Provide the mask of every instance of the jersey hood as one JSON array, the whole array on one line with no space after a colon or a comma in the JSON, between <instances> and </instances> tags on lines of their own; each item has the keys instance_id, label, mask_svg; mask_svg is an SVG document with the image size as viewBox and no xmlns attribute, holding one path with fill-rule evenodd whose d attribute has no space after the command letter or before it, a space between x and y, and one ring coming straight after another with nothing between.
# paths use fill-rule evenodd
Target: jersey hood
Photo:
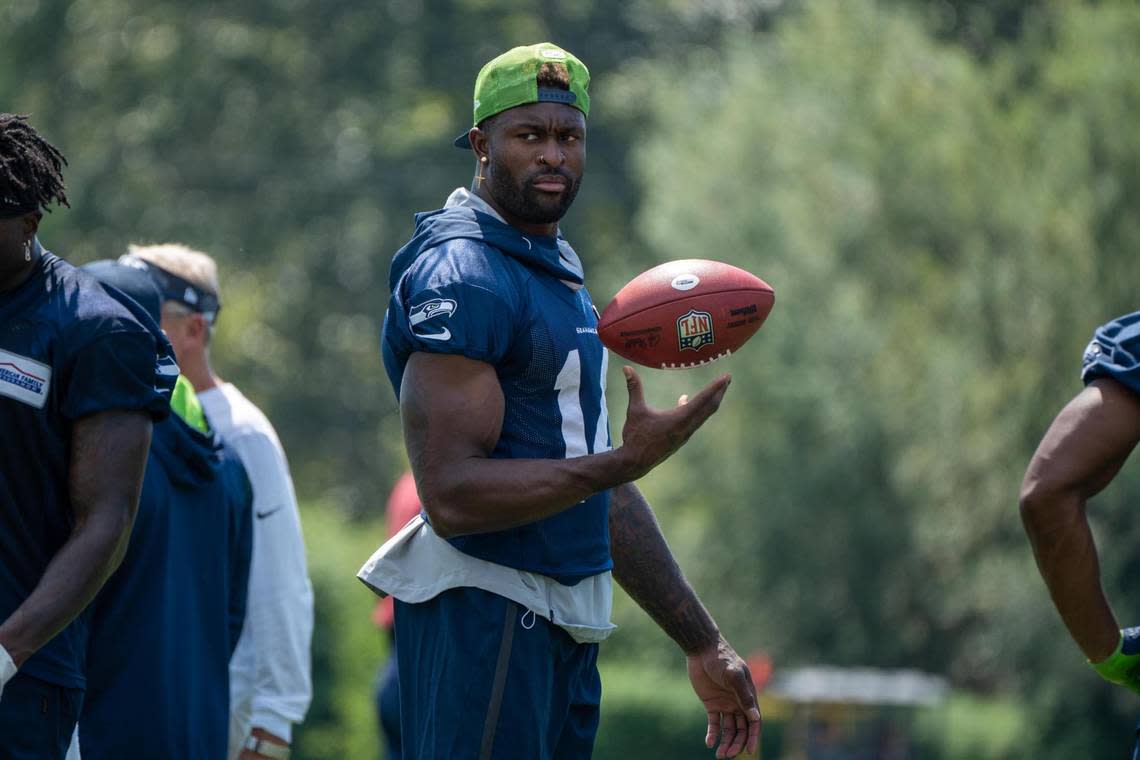
<instances>
[{"instance_id":1,"label":"jersey hood","mask_svg":"<svg viewBox=\"0 0 1140 760\"><path fill-rule=\"evenodd\" d=\"M214 434L205 434L194 429L176 415L170 415L167 419L154 425L151 449L151 453L163 466L173 484L179 488L191 489L198 488L218 477L223 461L218 440Z\"/></svg>"},{"instance_id":2,"label":"jersey hood","mask_svg":"<svg viewBox=\"0 0 1140 760\"><path fill-rule=\"evenodd\" d=\"M417 213L415 217L416 227L411 240L400 249L393 258L389 281L390 288L394 290L402 274L425 252L450 240L463 239L479 241L491 246L531 267L545 272L563 281L579 287L583 282L582 268L577 255L562 237L527 235L498 218L484 202L461 189L453 193L445 207L435 211Z\"/></svg>"}]
</instances>

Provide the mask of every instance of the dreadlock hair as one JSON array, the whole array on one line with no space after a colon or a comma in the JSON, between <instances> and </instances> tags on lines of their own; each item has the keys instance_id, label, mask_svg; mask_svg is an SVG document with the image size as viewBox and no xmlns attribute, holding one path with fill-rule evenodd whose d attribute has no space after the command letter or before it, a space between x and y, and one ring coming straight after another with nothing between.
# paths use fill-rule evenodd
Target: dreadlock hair
<instances>
[{"instance_id":1,"label":"dreadlock hair","mask_svg":"<svg viewBox=\"0 0 1140 760\"><path fill-rule=\"evenodd\" d=\"M40 209L50 212L49 206L52 202L69 207L61 170L68 162L60 151L41 137L27 122L27 115L0 113L0 202L30 209Z\"/></svg>"}]
</instances>

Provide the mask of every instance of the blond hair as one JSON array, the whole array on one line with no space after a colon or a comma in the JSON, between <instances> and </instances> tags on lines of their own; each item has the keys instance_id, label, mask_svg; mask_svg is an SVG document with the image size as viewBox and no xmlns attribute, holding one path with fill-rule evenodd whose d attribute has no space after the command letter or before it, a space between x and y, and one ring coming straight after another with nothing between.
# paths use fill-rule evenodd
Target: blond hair
<instances>
[{"instance_id":1,"label":"blond hair","mask_svg":"<svg viewBox=\"0 0 1140 760\"><path fill-rule=\"evenodd\" d=\"M128 246L128 254L144 260L190 283L204 291L211 293L221 299L217 266L213 258L206 254L179 243L169 243L153 245L140 245L132 244Z\"/></svg>"}]
</instances>

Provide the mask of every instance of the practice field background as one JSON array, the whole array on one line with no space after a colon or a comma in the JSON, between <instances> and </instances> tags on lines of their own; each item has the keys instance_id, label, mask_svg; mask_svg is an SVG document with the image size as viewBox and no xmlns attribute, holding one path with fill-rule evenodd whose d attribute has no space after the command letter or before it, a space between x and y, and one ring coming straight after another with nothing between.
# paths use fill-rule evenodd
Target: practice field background
<instances>
[{"instance_id":1,"label":"practice field background","mask_svg":"<svg viewBox=\"0 0 1140 760\"><path fill-rule=\"evenodd\" d=\"M929 708L871 712L770 712L764 757L776 758L792 744L841 745L886 726L919 758L1108 758L1126 753L1140 699L1094 678L1052 611L1017 519L1017 487L1030 454L1052 416L1079 387L1079 356L1095 325L1140 306L1140 8L1131 2L662 0L536 2L529 0L226 0L0 0L0 110L22 112L68 156L69 208L45 218L43 242L77 264L122 253L128 242L181 241L213 253L222 265L225 301L215 348L216 366L268 412L282 434L301 498L317 602L315 704L298 737L298 759L378 756L369 689L385 646L368 621L372 598L352 574L382 537L383 499L404 465L398 415L376 351L390 256L410 232L412 212L439 207L450 188L468 183L473 162L449 143L469 123L472 80L482 62L507 46L550 39L574 51L591 66L590 170L563 230L584 257L593 298L603 305L626 280L659 261L690 257L722 259L755 272L776 287L775 312L743 352L707 371L643 374L653 401L664 404L726 369L735 377L719 416L643 484L684 568L737 648L769 656L776 675L806 665L917 669L948 678L952 696ZM607 699L597 757L701 758L701 709L686 692L679 652L621 595L616 636L602 648ZM1103 549L1105 584L1125 624L1140 621L1140 466L1133 462L1090 510ZM618 438L625 396L613 362L611 417Z\"/></svg>"}]
</instances>

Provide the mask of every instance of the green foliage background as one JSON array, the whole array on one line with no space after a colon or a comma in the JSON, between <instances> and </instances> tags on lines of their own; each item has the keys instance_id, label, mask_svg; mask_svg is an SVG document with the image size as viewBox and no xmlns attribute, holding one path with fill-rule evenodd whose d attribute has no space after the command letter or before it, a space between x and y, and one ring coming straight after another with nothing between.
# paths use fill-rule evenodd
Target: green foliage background
<instances>
[{"instance_id":1,"label":"green foliage background","mask_svg":"<svg viewBox=\"0 0 1140 760\"><path fill-rule=\"evenodd\" d=\"M1123 749L1140 704L1092 677L1052 611L1017 520L1016 496L1024 466L1052 416L1078 389L1079 355L1094 326L1137 307L1140 237L1140 7L1128 2L905 2L885 0L633 0L629 2L266 0L184 3L167 0L14 0L0 3L0 110L22 112L69 157L70 208L48 216L41 237L76 264L121 253L128 242L180 240L213 253L223 266L225 304L214 356L220 371L266 409L282 434L300 491L318 607L316 701L297 741L299 758L376 756L369 688L384 645L367 620L372 597L351 576L381 538L384 495L404 464L397 411L378 360L377 333L387 296L387 260L410 232L413 211L438 207L450 189L470 179L470 159L449 144L468 123L470 87L479 65L506 46L550 38L582 56L593 72L589 176L563 228L585 258L594 299L603 303L630 277L660 261L694 256L725 260L755 272L776 286L776 310L750 346L723 365L682 374L646 372L650 393L661 405L726 369L735 377L721 413L678 455L642 483L691 579L741 652L765 649L779 666L815 663L922 668L972 693L915 720L927 757L1104 757ZM694 757L700 752L701 716L685 690L679 654L623 596L614 612L622 631L603 648L607 700L598 757ZM1140 470L1132 465L1093 506L1107 590L1126 623L1139 614L1140 535L1128 507L1140 501ZM623 395L615 374L610 413L620 431Z\"/></svg>"}]
</instances>

